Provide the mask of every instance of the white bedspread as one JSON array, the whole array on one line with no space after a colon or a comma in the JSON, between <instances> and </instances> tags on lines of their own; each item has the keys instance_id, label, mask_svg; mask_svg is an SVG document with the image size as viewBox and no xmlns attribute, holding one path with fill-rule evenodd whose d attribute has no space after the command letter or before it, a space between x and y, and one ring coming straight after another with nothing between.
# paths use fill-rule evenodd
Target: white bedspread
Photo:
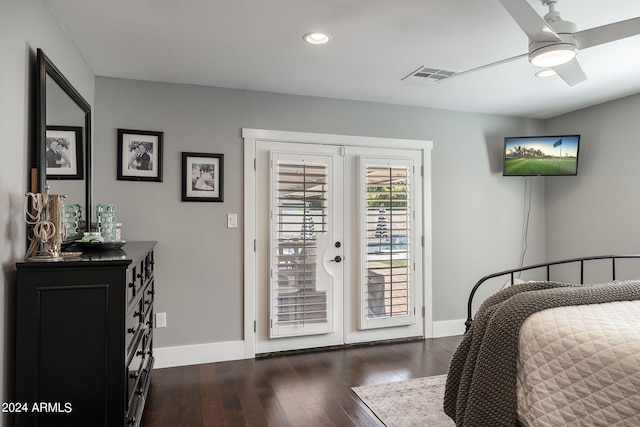
<instances>
[{"instance_id":1,"label":"white bedspread","mask_svg":"<svg viewBox=\"0 0 640 427\"><path fill-rule=\"evenodd\" d=\"M533 314L522 325L519 341L518 377L518 418L528 426L640 426L640 301L623 301L610 303L552 308Z\"/></svg>"}]
</instances>

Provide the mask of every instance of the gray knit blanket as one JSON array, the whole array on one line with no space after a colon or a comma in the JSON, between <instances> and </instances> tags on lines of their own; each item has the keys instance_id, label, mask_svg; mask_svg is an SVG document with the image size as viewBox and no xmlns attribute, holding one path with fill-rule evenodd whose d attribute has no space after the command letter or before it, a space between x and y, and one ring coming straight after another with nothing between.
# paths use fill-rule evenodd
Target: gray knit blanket
<instances>
[{"instance_id":1,"label":"gray knit blanket","mask_svg":"<svg viewBox=\"0 0 640 427\"><path fill-rule=\"evenodd\" d=\"M485 300L479 309L472 323L452 357L447 378L444 400L444 412L454 420L458 427L514 426L516 422L517 396L516 392L518 343L520 327L527 317L536 312L555 307L635 300L640 299L640 281L622 281L595 285L581 285L552 282L531 282L506 288Z\"/></svg>"}]
</instances>

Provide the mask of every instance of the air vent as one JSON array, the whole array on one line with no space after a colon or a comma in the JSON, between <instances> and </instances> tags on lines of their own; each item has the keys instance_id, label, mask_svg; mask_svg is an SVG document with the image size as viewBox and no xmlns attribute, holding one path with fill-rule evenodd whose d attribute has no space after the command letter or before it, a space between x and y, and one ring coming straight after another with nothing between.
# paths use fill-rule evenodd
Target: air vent
<instances>
[{"instance_id":1,"label":"air vent","mask_svg":"<svg viewBox=\"0 0 640 427\"><path fill-rule=\"evenodd\" d=\"M422 66L419 68L402 79L402 80L416 83L425 84L435 84L443 80L452 77L457 73L454 71L448 70L444 70L439 68Z\"/></svg>"}]
</instances>

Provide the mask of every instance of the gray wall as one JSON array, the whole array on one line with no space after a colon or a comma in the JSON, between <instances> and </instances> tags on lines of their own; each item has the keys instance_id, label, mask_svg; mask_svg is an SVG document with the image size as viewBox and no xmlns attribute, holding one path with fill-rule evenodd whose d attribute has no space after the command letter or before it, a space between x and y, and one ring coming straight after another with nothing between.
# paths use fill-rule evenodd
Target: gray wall
<instances>
[{"instance_id":1,"label":"gray wall","mask_svg":"<svg viewBox=\"0 0 640 427\"><path fill-rule=\"evenodd\" d=\"M541 121L380 104L237 90L98 77L96 81L94 203L117 203L119 221L123 223L123 237L129 240L157 240L157 295L155 311L167 313L168 328L156 330L155 344L159 347L232 341L243 339L243 298L242 223L238 229L226 229L226 213L237 213L242 220L242 148L241 127L428 140L434 141L432 169L433 185L433 291L435 321L464 318L468 292L478 277L498 269L508 268L519 263L522 236L524 179L501 177L501 152L504 136L543 132ZM163 183L116 181L116 141L118 128L164 131L164 178ZM225 155L225 203L192 203L180 201L182 151L220 153ZM544 181L534 180L533 205L527 262L544 260Z\"/></svg>"},{"instance_id":2,"label":"gray wall","mask_svg":"<svg viewBox=\"0 0 640 427\"><path fill-rule=\"evenodd\" d=\"M0 121L2 154L0 159L0 258L3 273L0 279L0 329L2 336L0 343L0 358L2 365L0 372L0 402L12 401L13 378L14 306L13 300L15 283L14 262L23 258L25 252L26 230L22 214L24 195L28 188L29 162L35 129L33 97L36 68L36 50L41 47L76 87L89 103L93 103L94 77L81 56L51 14L47 6L40 0L0 0L0 51L2 58L0 74ZM0 425L8 424L7 414L3 414Z\"/></svg>"},{"instance_id":3,"label":"gray wall","mask_svg":"<svg viewBox=\"0 0 640 427\"><path fill-rule=\"evenodd\" d=\"M581 134L579 173L577 177L548 179L546 187L546 250L548 259L562 258L609 253L640 253L640 177L638 171L640 124L640 94L547 120L546 127L549 134L568 132L576 132Z\"/></svg>"}]
</instances>

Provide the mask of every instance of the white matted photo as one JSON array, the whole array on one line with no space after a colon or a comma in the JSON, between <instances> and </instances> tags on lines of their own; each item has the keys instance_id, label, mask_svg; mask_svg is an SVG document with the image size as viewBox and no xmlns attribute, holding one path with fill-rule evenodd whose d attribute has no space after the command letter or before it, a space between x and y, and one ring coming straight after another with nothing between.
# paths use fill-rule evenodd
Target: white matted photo
<instances>
[{"instance_id":1,"label":"white matted photo","mask_svg":"<svg viewBox=\"0 0 640 427\"><path fill-rule=\"evenodd\" d=\"M46 174L48 179L83 179L84 173L82 151L82 127L66 126L47 126L46 131L46 151L45 155L46 167Z\"/></svg>"},{"instance_id":2,"label":"white matted photo","mask_svg":"<svg viewBox=\"0 0 640 427\"><path fill-rule=\"evenodd\" d=\"M182 152L182 201L219 202L223 202L224 172L224 154Z\"/></svg>"},{"instance_id":3,"label":"white matted photo","mask_svg":"<svg viewBox=\"0 0 640 427\"><path fill-rule=\"evenodd\" d=\"M118 168L117 175L117 180L153 181L162 182L162 156L163 132L118 129L118 159L117 164Z\"/></svg>"}]
</instances>

